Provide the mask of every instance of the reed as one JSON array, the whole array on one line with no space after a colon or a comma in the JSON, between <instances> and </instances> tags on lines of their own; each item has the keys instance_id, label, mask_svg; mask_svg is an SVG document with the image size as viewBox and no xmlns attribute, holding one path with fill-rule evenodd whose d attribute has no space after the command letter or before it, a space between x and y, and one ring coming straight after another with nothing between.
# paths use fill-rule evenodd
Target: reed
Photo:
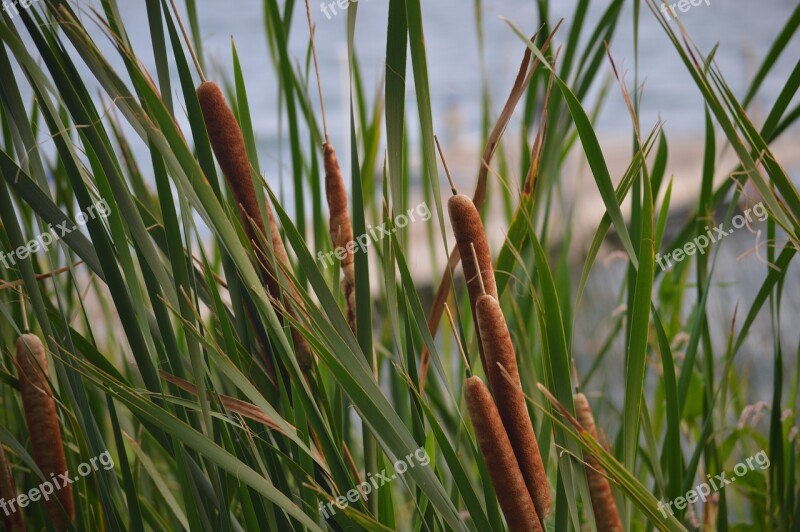
<instances>
[{"instance_id":1,"label":"reed","mask_svg":"<svg viewBox=\"0 0 800 532\"><path fill-rule=\"evenodd\" d=\"M115 467L74 484L75 530L112 529L505 530L505 521L470 422L453 411L453 395L465 410L462 372L476 371L493 403L497 427L520 494L537 510L504 418L493 353L466 345L485 333L476 321L477 279L500 304L516 351L522 390L537 389L533 368L552 391L543 405L525 404L550 479L551 513L538 524L551 530L596 529L589 478L574 462L590 454L602 465L624 530L684 530L699 522L708 529L797 529L799 375L796 360L784 349L795 341L790 325L796 284L800 195L793 184L791 150L800 122L790 43L800 35L800 6L776 6L779 26L753 50L761 58L735 91L714 58L731 50L696 48L690 31L662 15L658 1L646 0L637 11L613 1L594 17L579 9L566 13L552 0L537 1L534 10L506 10L508 29L484 18L485 8L436 18L417 2L390 1L382 16L386 42L364 41L363 27L376 19L354 4L318 21L322 83L342 85L330 126L316 101L314 27L298 28L298 16L320 13L312 3L265 0L229 27L204 1L142 2L142 10L115 9L112 1L85 17L72 2L38 2L36 8L4 13L0 76L0 335L11 356L0 368L0 434L19 494L39 483L13 362L23 301L32 303L40 338L59 344L70 393L59 393L62 363L52 381L68 466L92 446L114 453ZM702 105L686 105L696 151L656 121L639 115L637 101L668 105L658 94L626 92L672 55L701 95ZM724 470L763 449L771 461L734 484L765 487L761 491L729 487L702 513L658 504L680 496L688 479ZM753 202L764 202L769 216L719 246L719 258L696 252L666 273L654 267L655 255L690 249L704 225L726 228ZM596 445L574 417L572 371L584 368L582 387L616 392L592 404L601 434L607 420L614 449ZM325 517L320 506L375 478L422 443L434 463L416 466ZM383 239L363 265L357 249L334 279L317 252L346 241L346 211L357 241L365 226ZM43 245L27 246L102 195L111 214ZM772 381L742 379L734 363L766 338L774 353L759 362ZM295 218L286 219L255 165L267 147L270 177L286 176L281 185ZM609 105L628 105L631 128L595 129ZM430 207L430 221L402 228L397 216L417 201ZM489 29L517 34L499 51L520 70L499 69ZM26 527L43 531L49 521L41 501L22 509ZM475 61L457 65L437 52L453 46L477 46ZM213 57L203 52L202 35L232 35L228 57L216 42ZM295 372L301 352L297 330L313 347L313 371ZM744 307L713 306L715 288L721 280ZM612 82L621 61L634 66L620 99ZM357 311L346 293L351 257L357 265ZM761 423L740 414L754 401L769 403ZM672 184L675 156L698 179ZM441 79L462 66L452 97L439 91ZM725 356L711 359L708 338L724 340ZM276 329L263 320L272 305L284 326ZM717 398L706 409L691 408L694 396ZM191 381L192 388L177 386L160 371ZM615 137L634 138L635 151L617 145ZM468 278L454 295L452 276ZM514 366L500 364L499 372L507 381ZM451 164L436 155L452 145ZM543 28L533 39L519 27ZM626 346L621 369L614 349ZM663 31L663 47L648 46ZM212 184L203 175L217 165Z\"/></svg>"},{"instance_id":2,"label":"reed","mask_svg":"<svg viewBox=\"0 0 800 532\"><path fill-rule=\"evenodd\" d=\"M595 457L588 453L583 453L586 462L585 469L590 491L592 507L598 532L615 532L623 530L617 507L614 500L611 487L604 470ZM573 396L577 420L583 428L596 440L598 435L593 415L588 401L584 393L578 393Z\"/></svg>"},{"instance_id":3,"label":"reed","mask_svg":"<svg viewBox=\"0 0 800 532\"><path fill-rule=\"evenodd\" d=\"M68 471L55 399L49 384L49 369L44 347L40 339L32 334L24 334L16 342L16 362L25 418L30 437L34 460L46 479L62 474ZM56 491L54 495L44 502L46 513L51 524L57 530L64 530L75 518L74 502L71 486L67 484Z\"/></svg>"},{"instance_id":4,"label":"reed","mask_svg":"<svg viewBox=\"0 0 800 532\"><path fill-rule=\"evenodd\" d=\"M511 531L542 531L540 520L520 469L513 449L497 408L487 387L479 377L473 376L466 379L464 386L464 396L470 419L474 429L479 448L494 487L497 499Z\"/></svg>"}]
</instances>

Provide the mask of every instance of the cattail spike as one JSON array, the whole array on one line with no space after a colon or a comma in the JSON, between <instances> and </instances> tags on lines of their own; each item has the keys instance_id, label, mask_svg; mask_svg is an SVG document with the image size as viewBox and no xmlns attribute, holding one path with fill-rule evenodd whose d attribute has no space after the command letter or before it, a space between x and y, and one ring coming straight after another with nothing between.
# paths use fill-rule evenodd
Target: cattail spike
<instances>
[{"instance_id":1,"label":"cattail spike","mask_svg":"<svg viewBox=\"0 0 800 532\"><path fill-rule=\"evenodd\" d=\"M586 464L585 469L590 492L592 507L598 532L621 532L623 529L610 485L602 467L596 458L588 453L584 453ZM578 393L573 396L577 419L580 424L593 438L597 440L597 432L595 423L589 403L584 393Z\"/></svg>"},{"instance_id":2,"label":"cattail spike","mask_svg":"<svg viewBox=\"0 0 800 532\"><path fill-rule=\"evenodd\" d=\"M491 256L482 221L476 207L471 198L462 194L448 198L448 210L459 254L470 299L470 307L472 312L474 325L477 332L479 352L484 371L488 376L488 369L483 346L475 313L475 305L479 297L485 293L494 297L498 298Z\"/></svg>"},{"instance_id":3,"label":"cattail spike","mask_svg":"<svg viewBox=\"0 0 800 532\"><path fill-rule=\"evenodd\" d=\"M278 300L282 291L278 273L272 265L273 263L264 251L261 242L268 234L272 244L272 250L278 265L290 270L291 266L280 232L269 202L264 202L269 224L269 232L267 232L256 194L243 136L240 128L218 85L213 82L204 82L197 88L197 94L210 142L233 196L236 205L240 206L240 215L244 229L255 252L262 279L269 294ZM298 364L304 368L311 367L313 360L312 350L300 331L293 327L291 328ZM287 288L289 292L287 311L295 318L304 311L304 307L293 286L289 284Z\"/></svg>"},{"instance_id":4,"label":"cattail spike","mask_svg":"<svg viewBox=\"0 0 800 532\"><path fill-rule=\"evenodd\" d=\"M342 287L346 302L348 324L355 335L357 326L356 317L355 284L354 251L352 251L353 231L348 209L348 200L344 182L335 149L332 144L326 142L323 148L324 156L326 199L329 207L329 228L334 250L345 249L344 257L340 260L342 272Z\"/></svg>"},{"instance_id":5,"label":"cattail spike","mask_svg":"<svg viewBox=\"0 0 800 532\"><path fill-rule=\"evenodd\" d=\"M44 346L39 338L32 334L25 334L16 341L16 363L26 423L29 431L34 460L46 479L67 472L67 466L56 404L49 382L49 370ZM44 502L46 515L55 530L64 530L75 518L74 502L71 486L67 484L57 491L49 500Z\"/></svg>"},{"instance_id":6,"label":"cattail spike","mask_svg":"<svg viewBox=\"0 0 800 532\"><path fill-rule=\"evenodd\" d=\"M474 429L478 445L496 493L498 500L510 531L538 532L542 529L537 511L525 483L512 447L496 406L487 387L479 377L473 376L465 380L464 391L465 403Z\"/></svg>"},{"instance_id":7,"label":"cattail spike","mask_svg":"<svg viewBox=\"0 0 800 532\"><path fill-rule=\"evenodd\" d=\"M497 300L489 295L482 295L478 300L476 306L476 314L488 366L488 376L498 409L520 467L524 479L539 516L544 519L548 515L551 503L546 473L521 386L514 348L501 308Z\"/></svg>"}]
</instances>

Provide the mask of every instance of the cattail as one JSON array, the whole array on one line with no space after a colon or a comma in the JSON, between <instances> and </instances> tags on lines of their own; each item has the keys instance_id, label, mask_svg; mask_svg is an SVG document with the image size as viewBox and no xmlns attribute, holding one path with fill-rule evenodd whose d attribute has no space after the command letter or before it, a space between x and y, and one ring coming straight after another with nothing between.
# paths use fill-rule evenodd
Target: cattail
<instances>
[{"instance_id":1,"label":"cattail","mask_svg":"<svg viewBox=\"0 0 800 532\"><path fill-rule=\"evenodd\" d=\"M9 501L17 498L17 493L12 473L3 448L0 443L0 500ZM3 515L4 530L11 532L25 532L25 527L21 511L17 510Z\"/></svg>"},{"instance_id":2,"label":"cattail","mask_svg":"<svg viewBox=\"0 0 800 532\"><path fill-rule=\"evenodd\" d=\"M197 95L212 148L222 169L237 205L241 209L240 213L245 231L256 253L262 278L270 295L276 299L280 297L281 289L277 276L260 244L260 238L266 235L264 220L258 205L243 136L240 128L219 87L216 83L205 81L197 88ZM270 224L270 235L276 260L286 268L291 266L273 214L269 202L265 202ZM298 362L302 367L310 367L312 359L310 347L303 336L296 328L291 328L296 350ZM290 287L288 311L291 315L296 317L295 309L302 311L303 305L296 292ZM256 229L262 233L257 235Z\"/></svg>"},{"instance_id":3,"label":"cattail","mask_svg":"<svg viewBox=\"0 0 800 532\"><path fill-rule=\"evenodd\" d=\"M585 467L597 529L600 532L614 532L623 530L621 522L610 485L602 467L596 458L589 453L585 453L586 467ZM586 397L583 393L574 394L574 404L578 422L593 438L597 439L597 432L595 423L589 403Z\"/></svg>"},{"instance_id":4,"label":"cattail","mask_svg":"<svg viewBox=\"0 0 800 532\"><path fill-rule=\"evenodd\" d=\"M550 495L546 474L520 382L515 353L508 329L499 304L493 296L486 294L479 296L476 305L476 315L486 357L489 367L488 376L499 412L518 462L524 479L539 516L544 519L548 515L550 507Z\"/></svg>"},{"instance_id":5,"label":"cattail","mask_svg":"<svg viewBox=\"0 0 800 532\"><path fill-rule=\"evenodd\" d=\"M347 320L352 331L356 333L356 316L354 256L352 250L352 245L348 250L348 244L353 241L353 232L348 210L347 194L335 150L331 142L326 142L323 147L324 153L325 181L326 195L330 213L329 228L334 249L344 248L347 252L340 263L343 274L342 287L347 305Z\"/></svg>"},{"instance_id":6,"label":"cattail","mask_svg":"<svg viewBox=\"0 0 800 532\"><path fill-rule=\"evenodd\" d=\"M537 512L525 483L509 439L489 390L479 377L473 376L465 380L464 395L466 404L478 444L508 526L511 531L541 531L542 529Z\"/></svg>"},{"instance_id":7,"label":"cattail","mask_svg":"<svg viewBox=\"0 0 800 532\"><path fill-rule=\"evenodd\" d=\"M264 221L258 204L244 141L240 128L218 85L212 82L203 82L196 91L212 147L230 188L237 206L242 209L243 227L254 245L259 243L254 231L253 224L263 231Z\"/></svg>"},{"instance_id":8,"label":"cattail","mask_svg":"<svg viewBox=\"0 0 800 532\"><path fill-rule=\"evenodd\" d=\"M482 293L481 282L482 276L486 293L498 298L493 271L492 261L484 228L479 214L471 198L462 194L457 194L449 198L448 203L449 214L461 260L470 300L470 304L478 340L479 351L484 371L488 376L489 371L485 354L485 348L482 342L475 311L477 301ZM475 257L471 251L471 244L475 247ZM490 380L490 388L495 385ZM477 265L475 259L477 255Z\"/></svg>"},{"instance_id":9,"label":"cattail","mask_svg":"<svg viewBox=\"0 0 800 532\"><path fill-rule=\"evenodd\" d=\"M273 249L277 262L287 269L291 269L291 264L276 221L271 208L267 205L267 211L270 227L270 233ZM297 327L292 327L291 332L297 355L298 364L303 368L311 368L313 358L311 348L307 341L300 331ZM287 302L290 315L296 318L299 313L305 313L305 306L294 286L290 284L288 288L288 292L290 301Z\"/></svg>"},{"instance_id":10,"label":"cattail","mask_svg":"<svg viewBox=\"0 0 800 532\"><path fill-rule=\"evenodd\" d=\"M55 401L49 382L49 371L44 347L37 335L25 334L16 341L16 362L25 417L30 436L34 459L45 478L49 479L67 472L67 466ZM53 527L57 530L64 530L75 518L74 504L71 486L68 484L58 489L44 504L46 513Z\"/></svg>"}]
</instances>

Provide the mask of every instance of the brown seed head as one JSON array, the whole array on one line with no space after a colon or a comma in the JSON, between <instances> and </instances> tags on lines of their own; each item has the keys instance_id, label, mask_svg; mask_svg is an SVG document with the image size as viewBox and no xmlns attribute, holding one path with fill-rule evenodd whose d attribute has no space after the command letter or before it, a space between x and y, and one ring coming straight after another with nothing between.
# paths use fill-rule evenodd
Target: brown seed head
<instances>
[{"instance_id":1,"label":"brown seed head","mask_svg":"<svg viewBox=\"0 0 800 532\"><path fill-rule=\"evenodd\" d=\"M479 377L474 376L467 379L464 386L464 396L470 419L474 428L477 442L491 479L499 503L511 531L542 531L537 512L525 483L509 439L489 390Z\"/></svg>"},{"instance_id":2,"label":"brown seed head","mask_svg":"<svg viewBox=\"0 0 800 532\"><path fill-rule=\"evenodd\" d=\"M235 201L244 211L243 215L253 219L263 232L264 222L257 201L243 136L240 128L218 85L213 82L203 82L196 91L208 133L212 148L229 185ZM244 227L252 241L252 226L248 219L243 219Z\"/></svg>"},{"instance_id":3,"label":"brown seed head","mask_svg":"<svg viewBox=\"0 0 800 532\"><path fill-rule=\"evenodd\" d=\"M457 194L448 199L448 211L460 256L469 295L473 319L478 337L479 352L484 371L488 376L488 367L475 313L475 304L482 293L481 278L486 293L498 298L491 257L485 232L480 216L471 198L462 194ZM476 249L473 256L472 245ZM477 265L475 259L477 255Z\"/></svg>"},{"instance_id":4,"label":"brown seed head","mask_svg":"<svg viewBox=\"0 0 800 532\"><path fill-rule=\"evenodd\" d=\"M478 298L476 305L476 315L486 358L489 368L488 374L499 412L518 461L527 486L540 517L545 518L550 510L550 493L545 470L527 407L526 400L521 387L515 352L501 308L496 299L488 294Z\"/></svg>"},{"instance_id":5,"label":"brown seed head","mask_svg":"<svg viewBox=\"0 0 800 532\"><path fill-rule=\"evenodd\" d=\"M348 210L348 198L336 153L332 144L326 143L324 147L324 158L326 195L330 213L330 224L329 228L334 247L344 247L353 240L353 232ZM342 265L348 264L353 261L353 254L349 252L342 261Z\"/></svg>"},{"instance_id":6,"label":"brown seed head","mask_svg":"<svg viewBox=\"0 0 800 532\"><path fill-rule=\"evenodd\" d=\"M347 305L347 319L352 331L356 333L356 316L354 254L351 250L352 246L348 249L348 243L353 241L353 231L348 209L348 200L343 178L334 147L331 143L327 142L323 145L326 195L330 214L329 223L329 229L334 249L344 248L346 253L340 262L343 276L342 287Z\"/></svg>"},{"instance_id":7,"label":"brown seed head","mask_svg":"<svg viewBox=\"0 0 800 532\"><path fill-rule=\"evenodd\" d=\"M57 476L67 471L67 466L55 401L49 382L49 370L44 346L37 336L30 334L25 334L18 339L16 346L16 362L25 417L30 436L34 460L45 477ZM47 516L55 530L64 530L75 518L74 504L71 486L67 485L57 491L49 500L44 502Z\"/></svg>"},{"instance_id":8,"label":"brown seed head","mask_svg":"<svg viewBox=\"0 0 800 532\"><path fill-rule=\"evenodd\" d=\"M244 140L241 130L217 83L206 81L197 88L197 95L212 148L224 174L240 213L244 229L256 253L262 279L269 293L276 299L280 299L281 287L271 261L262 249L259 232L263 235L267 234L263 217L259 208ZM290 262L269 202L265 205L270 224L270 236L276 260L285 267L290 268ZM310 347L300 332L292 327L292 333L299 365L303 367L310 367L312 360L312 353ZM286 304L292 316L297 316L297 309L302 309L303 304L292 289L292 302Z\"/></svg>"},{"instance_id":9,"label":"brown seed head","mask_svg":"<svg viewBox=\"0 0 800 532\"><path fill-rule=\"evenodd\" d=\"M592 506L598 532L619 532L623 530L617 507L614 500L610 484L604 474L604 470L595 457L588 453L583 453L587 463L585 469L591 497ZM589 403L586 397L583 393L574 394L574 402L577 419L581 426L597 440L597 432L595 423Z\"/></svg>"}]
</instances>

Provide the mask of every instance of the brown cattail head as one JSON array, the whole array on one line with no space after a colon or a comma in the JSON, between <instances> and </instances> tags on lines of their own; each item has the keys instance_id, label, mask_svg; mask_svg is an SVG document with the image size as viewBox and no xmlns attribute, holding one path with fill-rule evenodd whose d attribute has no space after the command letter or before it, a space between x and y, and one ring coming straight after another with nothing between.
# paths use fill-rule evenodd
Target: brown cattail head
<instances>
[{"instance_id":1,"label":"brown cattail head","mask_svg":"<svg viewBox=\"0 0 800 532\"><path fill-rule=\"evenodd\" d=\"M488 376L499 412L520 467L524 479L539 516L543 519L548 515L550 508L550 493L545 470L521 386L514 348L510 336L500 305L494 297L487 294L479 297L476 303L476 315L486 358L489 365Z\"/></svg>"},{"instance_id":2,"label":"brown cattail head","mask_svg":"<svg viewBox=\"0 0 800 532\"><path fill-rule=\"evenodd\" d=\"M353 232L348 210L348 198L335 149L330 142L323 145L324 159L326 196L330 213L330 234L335 247L346 247L347 243L353 240ZM342 261L342 265L353 263L353 253L348 253Z\"/></svg>"},{"instance_id":3,"label":"brown cattail head","mask_svg":"<svg viewBox=\"0 0 800 532\"><path fill-rule=\"evenodd\" d=\"M218 85L213 82L203 82L196 91L208 133L210 142L234 198L242 220L243 227L253 247L256 251L263 279L271 295L276 298L280 296L280 289L270 261L263 251L257 230L266 235L266 229L256 195L242 132ZM272 223L273 219L268 203L266 206ZM275 249L276 257L279 257L279 250ZM272 237L274 245L274 231Z\"/></svg>"},{"instance_id":4,"label":"brown cattail head","mask_svg":"<svg viewBox=\"0 0 800 532\"><path fill-rule=\"evenodd\" d=\"M348 210L348 200L343 178L334 147L329 141L323 145L326 196L330 213L329 228L334 250L345 249L346 253L340 263L343 275L342 286L347 305L347 318L352 332L356 332L355 310L356 306L355 295L355 279L353 246L348 244L353 241L353 232Z\"/></svg>"},{"instance_id":5,"label":"brown cattail head","mask_svg":"<svg viewBox=\"0 0 800 532\"><path fill-rule=\"evenodd\" d=\"M614 500L610 484L604 473L603 469L595 457L588 453L583 453L587 463L585 469L591 497L592 506L598 532L615 532L623 530L617 507ZM574 402L577 419L580 425L597 440L597 432L592 412L586 396L582 393L574 394Z\"/></svg>"},{"instance_id":6,"label":"brown cattail head","mask_svg":"<svg viewBox=\"0 0 800 532\"><path fill-rule=\"evenodd\" d=\"M263 231L264 223L258 204L242 132L218 85L213 82L204 82L196 90L212 148L229 185L237 206L241 206L244 228L251 240L257 242L250 219Z\"/></svg>"},{"instance_id":7,"label":"brown cattail head","mask_svg":"<svg viewBox=\"0 0 800 532\"><path fill-rule=\"evenodd\" d=\"M205 81L198 87L197 94L210 142L237 205L241 209L240 214L245 231L254 249L260 268L261 277L269 293L276 299L280 298L281 287L271 261L263 250L260 238L267 235L263 217L258 204L243 136L240 128L218 85L213 82ZM276 260L286 268L290 268L290 262L269 202L265 205L270 225L270 237ZM300 332L292 327L292 333L299 365L303 367L310 367L312 360L312 353L310 347ZM292 302L287 302L288 310L292 316L297 316L297 311L302 310L303 305L293 288L290 293Z\"/></svg>"},{"instance_id":8,"label":"brown cattail head","mask_svg":"<svg viewBox=\"0 0 800 532\"><path fill-rule=\"evenodd\" d=\"M448 200L448 210L461 260L470 300L470 304L477 333L479 350L484 372L488 375L489 370L475 312L475 305L482 293L481 278L487 294L498 298L491 257L485 231L479 214L471 198L462 194L452 196ZM475 248L474 256L471 245ZM494 385L490 381L490 387ZM477 265L475 260L477 256Z\"/></svg>"},{"instance_id":9,"label":"brown cattail head","mask_svg":"<svg viewBox=\"0 0 800 532\"><path fill-rule=\"evenodd\" d=\"M527 489L512 447L495 404L487 387L479 377L473 376L465 380L464 395L466 404L479 447L495 490L498 501L511 531L542 531L541 525L534 505Z\"/></svg>"},{"instance_id":10,"label":"brown cattail head","mask_svg":"<svg viewBox=\"0 0 800 532\"><path fill-rule=\"evenodd\" d=\"M17 497L17 492L10 466L6 458L4 449L0 443L0 500L11 501ZM16 511L3 514L3 518L4 530L11 532L25 532L25 527L22 513L17 507Z\"/></svg>"},{"instance_id":11,"label":"brown cattail head","mask_svg":"<svg viewBox=\"0 0 800 532\"><path fill-rule=\"evenodd\" d=\"M37 335L25 334L18 339L16 346L16 362L26 422L29 430L34 460L46 479L67 472L67 466L55 401L49 382L49 369L44 347ZM68 484L55 492L48 501L44 501L46 514L55 530L64 530L75 518L74 504L71 486Z\"/></svg>"}]
</instances>

